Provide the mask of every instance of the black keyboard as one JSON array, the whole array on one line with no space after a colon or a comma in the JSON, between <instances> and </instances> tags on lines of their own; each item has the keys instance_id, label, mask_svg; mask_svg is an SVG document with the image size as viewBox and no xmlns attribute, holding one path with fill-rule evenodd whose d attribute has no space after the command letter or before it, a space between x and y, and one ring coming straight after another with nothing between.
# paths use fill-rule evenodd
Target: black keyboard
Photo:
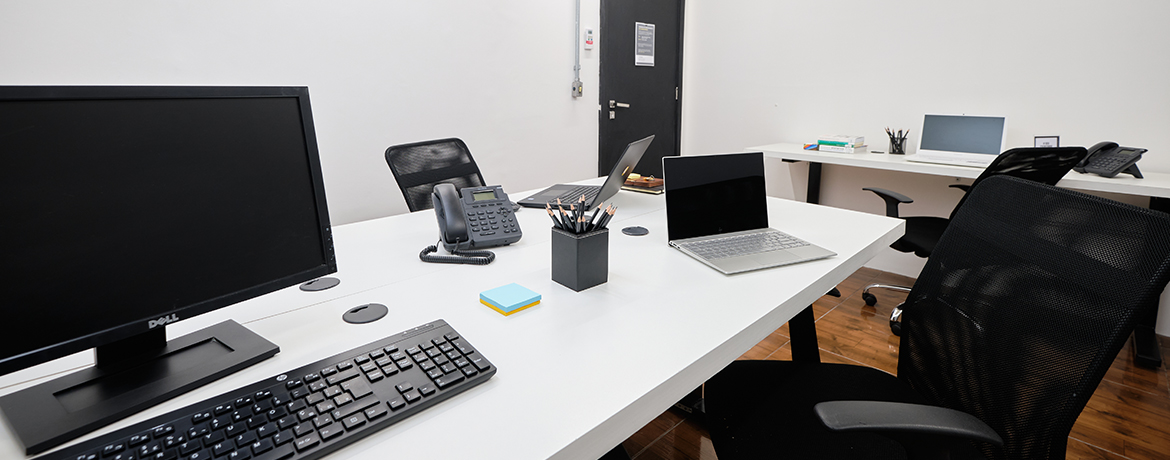
<instances>
[{"instance_id":1,"label":"black keyboard","mask_svg":"<svg viewBox=\"0 0 1170 460\"><path fill-rule=\"evenodd\" d=\"M318 458L489 380L497 370L443 320L438 320L223 394L152 419L41 457L47 459L90 460L270 460Z\"/></svg>"}]
</instances>

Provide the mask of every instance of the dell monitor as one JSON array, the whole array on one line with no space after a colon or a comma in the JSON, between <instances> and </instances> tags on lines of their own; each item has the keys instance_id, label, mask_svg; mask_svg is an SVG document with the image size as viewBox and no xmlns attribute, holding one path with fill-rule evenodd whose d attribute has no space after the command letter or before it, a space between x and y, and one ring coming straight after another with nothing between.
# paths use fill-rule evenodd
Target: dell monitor
<instances>
[{"instance_id":1,"label":"dell monitor","mask_svg":"<svg viewBox=\"0 0 1170 460\"><path fill-rule=\"evenodd\" d=\"M63 442L276 354L280 348L232 320L168 341L165 329L171 324L337 271L307 87L102 87L0 86L0 238L5 247L0 273L5 285L0 304L5 330L0 346L0 376L92 348L96 365L0 398L0 410L30 456Z\"/></svg>"}]
</instances>

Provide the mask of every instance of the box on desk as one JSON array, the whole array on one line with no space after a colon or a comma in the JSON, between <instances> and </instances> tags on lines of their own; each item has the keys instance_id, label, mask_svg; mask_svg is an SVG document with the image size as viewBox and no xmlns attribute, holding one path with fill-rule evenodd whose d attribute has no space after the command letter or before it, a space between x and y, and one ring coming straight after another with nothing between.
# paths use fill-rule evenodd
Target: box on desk
<instances>
[{"instance_id":1,"label":"box on desk","mask_svg":"<svg viewBox=\"0 0 1170 460\"><path fill-rule=\"evenodd\" d=\"M604 228L581 234L575 234L553 227L551 244L552 248L551 274L552 280L578 292L606 282L608 275L608 229Z\"/></svg>"}]
</instances>

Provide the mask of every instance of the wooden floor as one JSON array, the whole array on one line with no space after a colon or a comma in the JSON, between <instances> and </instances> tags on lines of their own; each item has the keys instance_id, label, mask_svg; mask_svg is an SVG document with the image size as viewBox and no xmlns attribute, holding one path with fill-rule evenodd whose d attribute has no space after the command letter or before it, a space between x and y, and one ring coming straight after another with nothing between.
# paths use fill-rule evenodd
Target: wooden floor
<instances>
[{"instance_id":1,"label":"wooden floor","mask_svg":"<svg viewBox=\"0 0 1170 460\"><path fill-rule=\"evenodd\" d=\"M1170 459L1170 388L1166 365L1156 371L1133 365L1131 345L1127 345L1119 355L1079 418L1070 435L1067 453L1068 459ZM861 292L865 285L872 283L911 285L914 279L866 268L862 268L838 286L841 298L825 296L815 303L816 326L822 361L866 365L892 373L896 372L898 338L890 333L888 319L891 308L904 300L906 294L883 290L874 290L879 299L875 307L867 307L861 299ZM638 460L665 459L717 459L707 432L697 420L676 409L670 409L621 444L632 458ZM740 359L791 359L787 325L773 333L743 355ZM1170 338L1160 337L1164 357L1170 357Z\"/></svg>"}]
</instances>

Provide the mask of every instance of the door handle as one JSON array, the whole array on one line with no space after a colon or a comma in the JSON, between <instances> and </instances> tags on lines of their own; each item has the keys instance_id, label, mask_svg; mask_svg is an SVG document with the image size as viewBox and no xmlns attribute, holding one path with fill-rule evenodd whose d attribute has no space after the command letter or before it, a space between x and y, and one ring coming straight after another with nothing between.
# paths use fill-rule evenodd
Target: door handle
<instances>
[{"instance_id":1,"label":"door handle","mask_svg":"<svg viewBox=\"0 0 1170 460\"><path fill-rule=\"evenodd\" d=\"M613 109L616 108L630 108L630 104L626 103L617 102L614 100L609 100L609 108Z\"/></svg>"}]
</instances>

